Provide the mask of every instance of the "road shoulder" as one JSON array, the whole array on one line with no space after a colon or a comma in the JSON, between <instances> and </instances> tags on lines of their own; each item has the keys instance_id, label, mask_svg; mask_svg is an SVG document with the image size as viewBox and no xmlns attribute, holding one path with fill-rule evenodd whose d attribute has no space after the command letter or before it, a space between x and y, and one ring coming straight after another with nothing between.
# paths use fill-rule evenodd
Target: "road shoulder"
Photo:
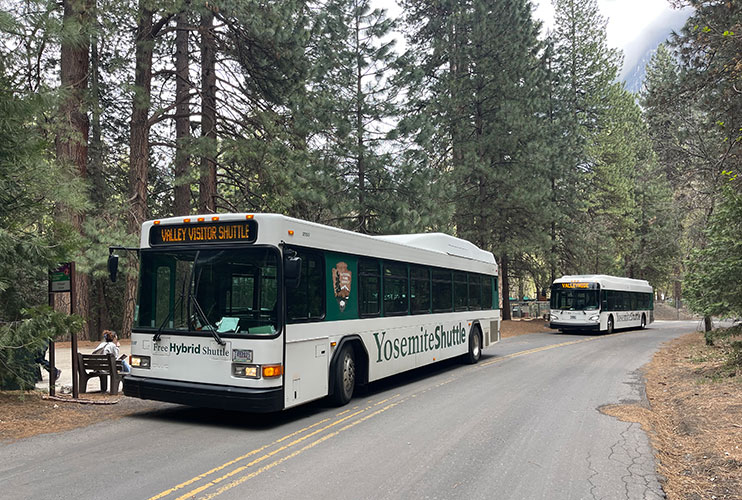
<instances>
[{"instance_id":1,"label":"road shoulder","mask_svg":"<svg viewBox=\"0 0 742 500\"><path fill-rule=\"evenodd\" d=\"M639 404L606 406L600 410L623 421L640 423L649 436L655 452L657 465L664 491L670 499L718 498L723 499L742 498L742 381L739 376L720 379L716 375L722 362L713 347L706 346L702 332L695 332L664 344L645 368L646 388L648 407Z\"/></svg>"}]
</instances>

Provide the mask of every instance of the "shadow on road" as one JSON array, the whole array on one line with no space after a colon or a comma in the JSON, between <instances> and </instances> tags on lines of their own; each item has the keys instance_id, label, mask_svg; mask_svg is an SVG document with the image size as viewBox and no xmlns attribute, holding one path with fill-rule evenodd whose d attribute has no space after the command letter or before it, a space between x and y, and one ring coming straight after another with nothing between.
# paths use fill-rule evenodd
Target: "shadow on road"
<instances>
[{"instance_id":1,"label":"shadow on road","mask_svg":"<svg viewBox=\"0 0 742 500\"><path fill-rule=\"evenodd\" d=\"M343 411L352 406L363 404L363 399L374 398L388 391L399 391L410 385L422 380L452 372L466 367L459 358L454 358L386 378L363 386L357 386L353 399L349 405L344 407L336 407L326 398L308 403L295 408L273 413L257 413L193 407L164 403L162 409L149 410L130 415L130 418L142 421L163 421L202 426L208 426L248 431L269 430L294 421L312 417L330 411ZM486 360L497 356L483 355L482 360Z\"/></svg>"}]
</instances>

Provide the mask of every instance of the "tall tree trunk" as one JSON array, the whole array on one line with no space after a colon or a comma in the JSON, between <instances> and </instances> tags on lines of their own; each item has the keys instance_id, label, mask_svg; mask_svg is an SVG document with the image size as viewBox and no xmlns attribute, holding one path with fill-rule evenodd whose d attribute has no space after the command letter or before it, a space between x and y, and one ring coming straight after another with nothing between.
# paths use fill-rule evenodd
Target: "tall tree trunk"
<instances>
[{"instance_id":1,"label":"tall tree trunk","mask_svg":"<svg viewBox=\"0 0 742 500\"><path fill-rule=\"evenodd\" d=\"M450 16L448 29L450 85L449 89L452 106L449 110L451 117L449 125L450 126L452 165L453 170L465 171L465 138L469 131L465 129L467 112L465 99L467 98L464 88L464 82L468 77L468 70L463 48L465 42L459 23L464 7L455 7L455 12ZM456 226L456 235L466 239L471 223L471 218L464 200L457 200L455 207L454 221ZM459 182L468 182L468 179L458 179Z\"/></svg>"},{"instance_id":2,"label":"tall tree trunk","mask_svg":"<svg viewBox=\"0 0 742 500\"><path fill-rule=\"evenodd\" d=\"M510 286L508 276L509 268L509 263L507 255L503 254L501 257L500 266L500 274L502 282L502 320L511 320L509 293Z\"/></svg>"},{"instance_id":3,"label":"tall tree trunk","mask_svg":"<svg viewBox=\"0 0 742 500\"><path fill-rule=\"evenodd\" d=\"M90 95L91 131L88 172L91 182L92 189L96 196L91 200L95 205L94 210L98 213L105 208L106 181L103 174L103 168L104 146L102 138L101 115L100 74L100 60L98 48L99 39L94 32L91 39L90 56ZM90 340L100 340L100 336L103 329L110 328L110 317L109 312L105 306L106 278L96 278L91 284L91 291L95 288L95 306L91 312L91 325L95 326L94 330L90 331ZM93 18L98 18L96 12Z\"/></svg>"},{"instance_id":4,"label":"tall tree trunk","mask_svg":"<svg viewBox=\"0 0 742 500\"><path fill-rule=\"evenodd\" d=\"M357 10L355 16L355 41L357 54L356 61L356 131L357 153L358 189L358 199L359 203L358 222L358 231L362 233L368 233L367 211L365 197L366 191L365 180L366 168L364 154L363 93L362 89L363 60L360 36L361 29L360 22L360 11Z\"/></svg>"},{"instance_id":5,"label":"tall tree trunk","mask_svg":"<svg viewBox=\"0 0 742 500\"><path fill-rule=\"evenodd\" d=\"M90 39L89 34L91 4L89 0L64 0L63 31L66 36L62 39L60 59L60 81L64 97L60 106L60 117L61 121L56 142L56 151L58 160L76 167L78 176L85 182L87 175L87 168L89 125L85 100L88 84ZM78 272L75 281L75 297L74 312L82 316L86 321L80 334L82 339L88 339L90 334L89 317L89 297L90 279L88 274ZM63 213L79 233L83 234L84 213ZM66 212L62 206L61 211Z\"/></svg>"},{"instance_id":6,"label":"tall tree trunk","mask_svg":"<svg viewBox=\"0 0 742 500\"><path fill-rule=\"evenodd\" d=\"M202 14L200 27L201 37L201 56L202 60L201 77L202 104L201 119L201 133L203 140L202 146L204 151L201 161L201 172L199 186L199 213L216 213L217 175L217 164L216 160L217 142L216 119L216 79L215 68L216 62L215 51L216 47L213 26L214 13L209 11Z\"/></svg>"},{"instance_id":7,"label":"tall tree trunk","mask_svg":"<svg viewBox=\"0 0 742 500\"><path fill-rule=\"evenodd\" d=\"M103 168L104 144L102 138L101 116L100 71L100 60L98 48L99 40L97 34L93 33L90 46L90 100L91 132L88 165L88 171L93 191L97 196L91 201L96 205L96 209L104 208L106 201L101 196L106 190L106 181L103 174Z\"/></svg>"},{"instance_id":8,"label":"tall tree trunk","mask_svg":"<svg viewBox=\"0 0 742 500\"><path fill-rule=\"evenodd\" d=\"M549 284L553 283L556 278L557 269L556 262L558 254L557 227L556 219L559 213L562 208L559 203L557 191L558 163L553 152L549 150L550 168L551 208L550 237L551 243L550 247L549 264ZM554 108L555 97L554 94L554 78L552 72L552 58L550 54L548 61L548 76L549 88L548 95L549 109L548 113L550 130L554 130L555 115ZM549 45L551 48L551 42L549 38Z\"/></svg>"},{"instance_id":9,"label":"tall tree trunk","mask_svg":"<svg viewBox=\"0 0 742 500\"><path fill-rule=\"evenodd\" d=\"M189 94L191 86L189 75L188 13L184 11L178 14L177 19L176 52L175 56L176 76L176 112L175 127L176 137L174 203L174 215L188 215L190 211L190 187L188 177L191 156L188 152L190 140L190 99Z\"/></svg>"},{"instance_id":10,"label":"tall tree trunk","mask_svg":"<svg viewBox=\"0 0 742 500\"><path fill-rule=\"evenodd\" d=\"M147 214L147 186L149 151L149 114L151 90L153 44L155 33L153 25L153 11L148 8L149 2L141 0L139 6L135 58L135 90L130 131L130 196L129 233L138 234ZM136 299L137 265L130 265L127 274L122 334L128 336L132 329Z\"/></svg>"}]
</instances>

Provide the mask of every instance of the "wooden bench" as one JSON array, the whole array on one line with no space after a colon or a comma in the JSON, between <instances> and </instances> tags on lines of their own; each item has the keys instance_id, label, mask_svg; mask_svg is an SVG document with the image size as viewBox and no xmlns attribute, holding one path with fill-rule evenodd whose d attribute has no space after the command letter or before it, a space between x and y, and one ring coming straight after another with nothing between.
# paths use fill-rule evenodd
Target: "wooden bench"
<instances>
[{"instance_id":1,"label":"wooden bench","mask_svg":"<svg viewBox=\"0 0 742 500\"><path fill-rule=\"evenodd\" d=\"M77 353L78 359L78 376L80 392L83 393L87 392L87 384L90 378L99 377L100 381L101 392L106 392L108 388L108 380L110 377L111 383L111 394L118 395L119 385L123 379L122 366L122 362L115 359L113 354L89 354Z\"/></svg>"}]
</instances>

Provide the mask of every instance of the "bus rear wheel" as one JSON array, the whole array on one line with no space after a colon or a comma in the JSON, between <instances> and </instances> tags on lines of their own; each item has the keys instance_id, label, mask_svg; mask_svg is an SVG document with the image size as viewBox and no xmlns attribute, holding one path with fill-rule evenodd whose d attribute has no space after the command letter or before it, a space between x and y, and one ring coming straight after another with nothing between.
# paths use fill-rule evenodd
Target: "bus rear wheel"
<instances>
[{"instance_id":1,"label":"bus rear wheel","mask_svg":"<svg viewBox=\"0 0 742 500\"><path fill-rule=\"evenodd\" d=\"M340 406L347 404L351 400L354 391L356 378L355 359L353 348L349 345L345 345L339 355L334 372L335 382L332 398L333 402Z\"/></svg>"},{"instance_id":2,"label":"bus rear wheel","mask_svg":"<svg viewBox=\"0 0 742 500\"><path fill-rule=\"evenodd\" d=\"M476 364L481 357L482 351L482 339L481 330L477 327L473 327L471 331L469 339L469 348L467 356L467 362L470 364Z\"/></svg>"},{"instance_id":3,"label":"bus rear wheel","mask_svg":"<svg viewBox=\"0 0 742 500\"><path fill-rule=\"evenodd\" d=\"M643 313L641 319L640 329L645 329L646 325L646 317Z\"/></svg>"}]
</instances>

